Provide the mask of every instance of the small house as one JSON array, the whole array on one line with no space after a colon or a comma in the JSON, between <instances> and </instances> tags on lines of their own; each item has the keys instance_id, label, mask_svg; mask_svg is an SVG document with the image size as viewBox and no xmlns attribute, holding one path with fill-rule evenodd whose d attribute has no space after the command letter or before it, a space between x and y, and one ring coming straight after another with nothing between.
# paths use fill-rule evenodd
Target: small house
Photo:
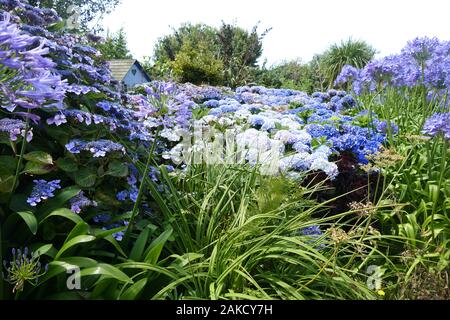
<instances>
[{"instance_id":1,"label":"small house","mask_svg":"<svg viewBox=\"0 0 450 320\"><path fill-rule=\"evenodd\" d=\"M113 78L118 81L123 85L125 90L133 87L139 84L150 82L151 80L149 76L145 71L138 61L134 59L117 59L109 61L112 74Z\"/></svg>"}]
</instances>

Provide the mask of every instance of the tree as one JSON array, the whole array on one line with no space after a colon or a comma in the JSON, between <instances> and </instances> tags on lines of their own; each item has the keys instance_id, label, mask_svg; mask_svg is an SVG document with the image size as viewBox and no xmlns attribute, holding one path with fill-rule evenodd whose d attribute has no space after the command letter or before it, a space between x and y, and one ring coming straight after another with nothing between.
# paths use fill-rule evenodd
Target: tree
<instances>
[{"instance_id":1,"label":"tree","mask_svg":"<svg viewBox=\"0 0 450 320\"><path fill-rule=\"evenodd\" d=\"M283 88L299 90L309 93L316 91L314 74L311 65L303 63L300 59L293 59L295 60L285 61L266 69L265 63L258 73L257 83L262 85L275 88Z\"/></svg>"},{"instance_id":2,"label":"tree","mask_svg":"<svg viewBox=\"0 0 450 320\"><path fill-rule=\"evenodd\" d=\"M173 64L173 70L179 81L184 82L190 82L194 84L203 84L205 83L213 85L220 85L223 80L223 65L222 61L216 58L210 49L207 41L201 41L196 44L195 49L191 41L186 41L182 46L181 50L179 51Z\"/></svg>"},{"instance_id":3,"label":"tree","mask_svg":"<svg viewBox=\"0 0 450 320\"><path fill-rule=\"evenodd\" d=\"M210 50L216 53L218 49L218 45L216 37L216 30L212 27L202 24L196 24L184 23L177 29L172 28L173 34L164 36L158 39L154 51L154 60L160 62L175 61L177 55L181 50L185 42L190 42L190 45L195 48L200 42L202 43L206 42L210 46Z\"/></svg>"},{"instance_id":4,"label":"tree","mask_svg":"<svg viewBox=\"0 0 450 320\"><path fill-rule=\"evenodd\" d=\"M221 62L221 76L207 79L222 79L220 84L235 87L250 82L254 80L257 68L257 61L262 53L262 39L269 30L264 31L260 36L257 31L257 25L249 32L233 24L227 24L222 21L222 26L218 29L202 24L193 25L188 23L184 24L178 29L173 29L173 34L164 36L158 40L155 46L153 62L152 74L158 74L164 78L162 72L166 73L168 66L177 66L178 70L174 73L180 78L189 78L194 82L203 82L205 78L197 79L191 78L195 74L200 75L201 73L191 73L185 76L179 72L190 69L181 68L182 63L185 67L188 60L198 66L205 65L206 61L200 63L199 59L205 58L209 62L213 61L212 70L218 66L217 60ZM195 56L186 52L188 46L191 50L199 52ZM183 58L177 62L177 57L183 51Z\"/></svg>"},{"instance_id":5,"label":"tree","mask_svg":"<svg viewBox=\"0 0 450 320\"><path fill-rule=\"evenodd\" d=\"M29 0L29 3L34 6L38 6L42 8L51 8L55 9L59 16L66 19L75 13L68 11L69 7L72 5L80 9L80 13L78 21L82 30L87 30L90 23L95 23L95 29L101 29L99 24L104 15L109 13L119 4L121 0Z\"/></svg>"},{"instance_id":6,"label":"tree","mask_svg":"<svg viewBox=\"0 0 450 320\"><path fill-rule=\"evenodd\" d=\"M227 24L223 21L220 28L217 32L217 36L219 41L219 53L224 65L224 77L226 85L233 87L243 84L251 80L253 72L257 66L257 61L262 54L263 49L262 44L263 39L270 29L265 30L260 36L257 31L258 25L254 26L251 32L249 32L233 24Z\"/></svg>"},{"instance_id":7,"label":"tree","mask_svg":"<svg viewBox=\"0 0 450 320\"><path fill-rule=\"evenodd\" d=\"M334 81L345 65L350 65L359 68L363 68L374 57L376 50L364 41L360 40L354 40L350 39L343 41L339 44L334 44L322 55L321 60L325 69L326 78L329 88L333 87Z\"/></svg>"},{"instance_id":8,"label":"tree","mask_svg":"<svg viewBox=\"0 0 450 320\"><path fill-rule=\"evenodd\" d=\"M118 32L112 35L108 35L104 42L93 43L92 45L100 51L105 59L131 59L132 57L128 49L127 44L126 35L122 27Z\"/></svg>"}]
</instances>

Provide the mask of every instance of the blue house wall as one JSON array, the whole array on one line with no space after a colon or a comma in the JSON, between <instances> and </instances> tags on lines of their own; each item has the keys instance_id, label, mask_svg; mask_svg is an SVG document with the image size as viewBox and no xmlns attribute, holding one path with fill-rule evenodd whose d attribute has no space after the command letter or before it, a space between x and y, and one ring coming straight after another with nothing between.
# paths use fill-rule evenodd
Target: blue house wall
<instances>
[{"instance_id":1,"label":"blue house wall","mask_svg":"<svg viewBox=\"0 0 450 320\"><path fill-rule=\"evenodd\" d=\"M132 65L130 69L122 80L124 84L128 87L132 87L138 84L146 83L151 81L150 79L145 72L136 64L136 63Z\"/></svg>"}]
</instances>

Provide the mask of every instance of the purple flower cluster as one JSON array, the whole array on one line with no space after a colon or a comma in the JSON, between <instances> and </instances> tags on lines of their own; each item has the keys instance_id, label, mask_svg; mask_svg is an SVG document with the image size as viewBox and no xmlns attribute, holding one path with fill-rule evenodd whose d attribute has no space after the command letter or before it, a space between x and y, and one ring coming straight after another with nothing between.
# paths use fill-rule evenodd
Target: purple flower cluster
<instances>
[{"instance_id":1,"label":"purple flower cluster","mask_svg":"<svg viewBox=\"0 0 450 320\"><path fill-rule=\"evenodd\" d=\"M103 139L96 141L92 141L88 142L77 139L72 140L65 146L68 151L73 154L77 154L83 151L87 151L92 153L93 157L105 157L107 153L112 152L120 152L125 154L125 150L124 146L118 143L113 142L109 140Z\"/></svg>"},{"instance_id":2,"label":"purple flower cluster","mask_svg":"<svg viewBox=\"0 0 450 320\"><path fill-rule=\"evenodd\" d=\"M96 207L97 203L95 201L91 200L85 196L83 191L80 191L77 195L70 200L71 208L71 210L75 213L79 214L82 210L83 208L88 207Z\"/></svg>"},{"instance_id":3,"label":"purple flower cluster","mask_svg":"<svg viewBox=\"0 0 450 320\"><path fill-rule=\"evenodd\" d=\"M101 228L104 230L108 230L116 228L119 228L123 226L128 226L128 221L124 220L121 221ZM127 229L126 228L123 230L112 234L113 238L118 241L122 241L123 237L124 236Z\"/></svg>"},{"instance_id":4,"label":"purple flower cluster","mask_svg":"<svg viewBox=\"0 0 450 320\"><path fill-rule=\"evenodd\" d=\"M43 200L45 200L54 196L54 191L61 188L60 183L62 181L58 180L49 181L43 180L33 180L34 184L35 184L33 188L30 196L27 200L27 203L31 205L31 206L35 206Z\"/></svg>"},{"instance_id":5,"label":"purple flower cluster","mask_svg":"<svg viewBox=\"0 0 450 320\"><path fill-rule=\"evenodd\" d=\"M441 134L446 138L444 139L450 140L450 113L437 113L432 116L426 120L423 129L423 133L427 134L431 136L435 136Z\"/></svg>"},{"instance_id":6,"label":"purple flower cluster","mask_svg":"<svg viewBox=\"0 0 450 320\"><path fill-rule=\"evenodd\" d=\"M11 141L16 141L19 135L20 136L25 137L25 133L27 142L31 142L33 135L32 131L30 128L27 132L26 129L26 124L23 120L14 119L2 118L4 119L0 119L0 132L4 132L8 134Z\"/></svg>"},{"instance_id":7,"label":"purple flower cluster","mask_svg":"<svg viewBox=\"0 0 450 320\"><path fill-rule=\"evenodd\" d=\"M300 230L300 233L305 236L310 236L319 237L323 235L323 233L318 225L314 225L312 226L306 227Z\"/></svg>"},{"instance_id":8,"label":"purple flower cluster","mask_svg":"<svg viewBox=\"0 0 450 320\"><path fill-rule=\"evenodd\" d=\"M351 66L344 66L340 74L335 81L335 85L347 84L351 84L354 91L358 94L369 91L370 92L381 89L387 86L402 87L411 87L419 85L424 85L430 90L438 90L447 89L450 84L450 41L440 41L435 38L430 38L424 37L414 39L408 42L399 54L385 57L381 59L371 61L362 69L357 69Z\"/></svg>"},{"instance_id":9,"label":"purple flower cluster","mask_svg":"<svg viewBox=\"0 0 450 320\"><path fill-rule=\"evenodd\" d=\"M49 49L45 45L45 41L39 37L32 36L20 30L16 23L11 22L11 15L7 12L0 13L2 19L0 22L0 64L10 72L3 72L0 94L1 107L10 112L20 109L29 110L44 107L49 108L53 107L62 108L62 101L64 97L67 84L55 71L56 64L51 60L45 56L49 53Z\"/></svg>"}]
</instances>

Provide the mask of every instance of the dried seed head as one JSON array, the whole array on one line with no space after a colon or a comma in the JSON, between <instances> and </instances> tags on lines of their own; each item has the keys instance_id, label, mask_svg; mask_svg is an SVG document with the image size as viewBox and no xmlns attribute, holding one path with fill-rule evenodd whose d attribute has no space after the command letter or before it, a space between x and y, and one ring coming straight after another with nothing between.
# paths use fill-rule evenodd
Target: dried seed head
<instances>
[{"instance_id":1,"label":"dried seed head","mask_svg":"<svg viewBox=\"0 0 450 320\"><path fill-rule=\"evenodd\" d=\"M397 163L404 160L404 157L392 149L388 149L382 146L379 152L374 154L367 155L366 157L369 161L369 163L365 165L360 166L362 170L368 172L379 171L383 168L392 167Z\"/></svg>"},{"instance_id":2,"label":"dried seed head","mask_svg":"<svg viewBox=\"0 0 450 320\"><path fill-rule=\"evenodd\" d=\"M339 228L335 228L333 227L329 229L331 239L337 244L339 243L348 241L350 238L348 234L343 230Z\"/></svg>"},{"instance_id":3,"label":"dried seed head","mask_svg":"<svg viewBox=\"0 0 450 320\"><path fill-rule=\"evenodd\" d=\"M375 211L375 209L373 203L371 202L370 201L364 204L360 202L353 201L348 204L348 207L353 211L359 216L367 216L372 215Z\"/></svg>"}]
</instances>

